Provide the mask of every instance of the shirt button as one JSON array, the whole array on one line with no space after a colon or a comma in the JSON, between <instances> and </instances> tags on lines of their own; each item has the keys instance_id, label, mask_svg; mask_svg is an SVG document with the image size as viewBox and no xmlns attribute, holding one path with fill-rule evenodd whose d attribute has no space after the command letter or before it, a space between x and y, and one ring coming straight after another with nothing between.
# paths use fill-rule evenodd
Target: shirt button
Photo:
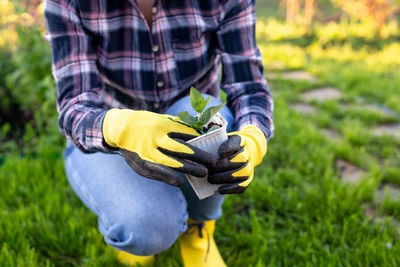
<instances>
[{"instance_id":1,"label":"shirt button","mask_svg":"<svg viewBox=\"0 0 400 267\"><path fill-rule=\"evenodd\" d=\"M164 82L162 81L158 81L157 83L157 87L163 87L164 86Z\"/></svg>"},{"instance_id":2,"label":"shirt button","mask_svg":"<svg viewBox=\"0 0 400 267\"><path fill-rule=\"evenodd\" d=\"M153 106L156 110L157 109L159 108L159 104L158 103L154 103Z\"/></svg>"},{"instance_id":3,"label":"shirt button","mask_svg":"<svg viewBox=\"0 0 400 267\"><path fill-rule=\"evenodd\" d=\"M153 52L157 52L159 50L159 46L158 45L154 45L152 48Z\"/></svg>"},{"instance_id":4,"label":"shirt button","mask_svg":"<svg viewBox=\"0 0 400 267\"><path fill-rule=\"evenodd\" d=\"M158 9L157 11L157 7L152 7L152 12L153 14L157 13Z\"/></svg>"}]
</instances>

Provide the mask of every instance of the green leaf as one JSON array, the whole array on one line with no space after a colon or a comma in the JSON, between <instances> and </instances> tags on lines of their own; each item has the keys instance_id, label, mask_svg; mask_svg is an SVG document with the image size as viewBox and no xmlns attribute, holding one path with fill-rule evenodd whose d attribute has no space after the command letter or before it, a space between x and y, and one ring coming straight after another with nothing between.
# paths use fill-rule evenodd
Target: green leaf
<instances>
[{"instance_id":1,"label":"green leaf","mask_svg":"<svg viewBox=\"0 0 400 267\"><path fill-rule=\"evenodd\" d=\"M211 99L211 97L209 97L205 100L203 109L204 111L204 109L207 105Z\"/></svg>"},{"instance_id":2,"label":"green leaf","mask_svg":"<svg viewBox=\"0 0 400 267\"><path fill-rule=\"evenodd\" d=\"M221 98L223 102L226 102L227 100L227 95L221 88L219 91L220 98Z\"/></svg>"},{"instance_id":3,"label":"green leaf","mask_svg":"<svg viewBox=\"0 0 400 267\"><path fill-rule=\"evenodd\" d=\"M222 103L222 104L208 108L201 116L200 121L206 123L222 108L225 104L226 103Z\"/></svg>"},{"instance_id":4,"label":"green leaf","mask_svg":"<svg viewBox=\"0 0 400 267\"><path fill-rule=\"evenodd\" d=\"M207 132L207 133L211 132L220 128L221 127L217 125L213 125Z\"/></svg>"},{"instance_id":5,"label":"green leaf","mask_svg":"<svg viewBox=\"0 0 400 267\"><path fill-rule=\"evenodd\" d=\"M200 121L197 122L193 125L200 127L201 127L206 123L204 123Z\"/></svg>"},{"instance_id":6,"label":"green leaf","mask_svg":"<svg viewBox=\"0 0 400 267\"><path fill-rule=\"evenodd\" d=\"M198 121L192 125L192 128L194 128L202 132L203 130L204 123L202 121Z\"/></svg>"},{"instance_id":7,"label":"green leaf","mask_svg":"<svg viewBox=\"0 0 400 267\"><path fill-rule=\"evenodd\" d=\"M191 87L190 94L190 98L191 104L194 110L200 113L204 110L206 101L204 101L204 99L201 93L193 87Z\"/></svg>"},{"instance_id":8,"label":"green leaf","mask_svg":"<svg viewBox=\"0 0 400 267\"><path fill-rule=\"evenodd\" d=\"M178 115L178 116L182 121L187 123L191 126L197 122L198 122L198 117L191 116L187 111L183 111L185 112L180 112Z\"/></svg>"}]
</instances>

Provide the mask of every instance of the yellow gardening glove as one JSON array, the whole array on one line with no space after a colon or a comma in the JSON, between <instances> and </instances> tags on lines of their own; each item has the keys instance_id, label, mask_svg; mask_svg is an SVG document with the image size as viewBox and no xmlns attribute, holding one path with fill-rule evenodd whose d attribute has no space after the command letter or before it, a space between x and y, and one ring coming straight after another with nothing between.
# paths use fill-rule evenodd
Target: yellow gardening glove
<instances>
[{"instance_id":1,"label":"yellow gardening glove","mask_svg":"<svg viewBox=\"0 0 400 267\"><path fill-rule=\"evenodd\" d=\"M226 194L243 193L253 178L254 174L254 167L261 163L262 159L265 155L267 150L267 142L264 134L257 126L249 125L237 132L232 132L228 134L228 140L221 144L218 152L220 157L214 167L209 169L208 181L213 184L225 184L219 188L218 192L222 194Z\"/></svg>"},{"instance_id":2,"label":"yellow gardening glove","mask_svg":"<svg viewBox=\"0 0 400 267\"><path fill-rule=\"evenodd\" d=\"M126 109L111 109L107 113L104 119L103 126L103 135L106 143L111 146L119 149L127 162L137 173L145 177L161 181L175 186L179 186L183 185L185 177L179 172L199 177L205 177L208 173L207 167L213 166L216 161L216 157L185 142L199 135L196 131L183 123L177 117L168 115L163 115L147 111L137 111Z\"/></svg>"}]
</instances>

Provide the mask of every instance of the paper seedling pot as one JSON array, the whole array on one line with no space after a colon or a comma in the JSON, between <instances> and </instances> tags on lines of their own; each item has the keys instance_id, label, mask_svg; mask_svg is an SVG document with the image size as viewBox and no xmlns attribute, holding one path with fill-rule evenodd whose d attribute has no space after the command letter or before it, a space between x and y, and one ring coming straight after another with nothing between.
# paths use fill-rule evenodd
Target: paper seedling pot
<instances>
[{"instance_id":1,"label":"paper seedling pot","mask_svg":"<svg viewBox=\"0 0 400 267\"><path fill-rule=\"evenodd\" d=\"M218 148L224 141L228 139L227 132L227 128L228 122L221 116L223 124L220 128L209 133L200 136L190 140L187 142L201 149L217 156L218 158ZM186 175L197 196L201 199L207 198L215 193L221 185L213 184L208 183L207 177L203 178L199 178L191 175Z\"/></svg>"}]
</instances>

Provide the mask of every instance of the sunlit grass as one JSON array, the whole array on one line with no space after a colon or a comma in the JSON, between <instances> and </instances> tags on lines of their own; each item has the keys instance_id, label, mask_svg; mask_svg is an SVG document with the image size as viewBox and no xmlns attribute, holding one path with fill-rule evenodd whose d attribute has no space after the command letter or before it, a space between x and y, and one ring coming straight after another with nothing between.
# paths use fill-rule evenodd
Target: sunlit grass
<instances>
[{"instance_id":1,"label":"sunlit grass","mask_svg":"<svg viewBox=\"0 0 400 267\"><path fill-rule=\"evenodd\" d=\"M257 36L262 53L266 73L271 72L270 66L278 61L284 64L282 71L297 69L308 71L319 77L317 83L279 79L268 79L275 101L276 137L269 142L268 153L262 165L257 168L254 181L244 195L228 196L224 206L224 215L217 223L216 239L222 254L230 266L400 266L400 249L399 238L389 219L381 223L374 223L364 215L364 207L375 205L379 216L400 220L400 201L388 197L381 203L373 203L375 191L387 182L400 187L400 140L393 137L375 137L371 129L380 124L399 122L398 118L383 115L379 112L362 109L362 103L385 105L400 114L400 44L392 40L400 35L396 22L391 22L381 31L387 40L374 40L368 25L343 21L337 24L316 24L310 29L292 24L286 24L274 19L260 18L257 25ZM0 266L118 266L111 248L105 244L97 228L96 218L80 201L69 186L65 176L62 157L62 146L39 142L36 153L19 156L12 144L7 158L0 160ZM290 103L301 101L300 93L321 86L334 86L343 93L343 99L311 104L318 112L307 116L301 115L290 109ZM335 164L339 158L361 167L364 180L355 185L342 182ZM181 266L178 244L157 257L156 266ZM257 12L261 16L273 15L274 8L259 2ZM339 140L333 140L323 135L320 128L331 128L339 134ZM0 41L9 38L9 35L0 35ZM40 140L49 140L55 137L43 136ZM19 69L25 71L30 69L28 65ZM10 132L3 129L0 135ZM29 64L34 65L34 56ZM30 143L31 134L26 137ZM343 103L349 108L343 109Z\"/></svg>"}]
</instances>

